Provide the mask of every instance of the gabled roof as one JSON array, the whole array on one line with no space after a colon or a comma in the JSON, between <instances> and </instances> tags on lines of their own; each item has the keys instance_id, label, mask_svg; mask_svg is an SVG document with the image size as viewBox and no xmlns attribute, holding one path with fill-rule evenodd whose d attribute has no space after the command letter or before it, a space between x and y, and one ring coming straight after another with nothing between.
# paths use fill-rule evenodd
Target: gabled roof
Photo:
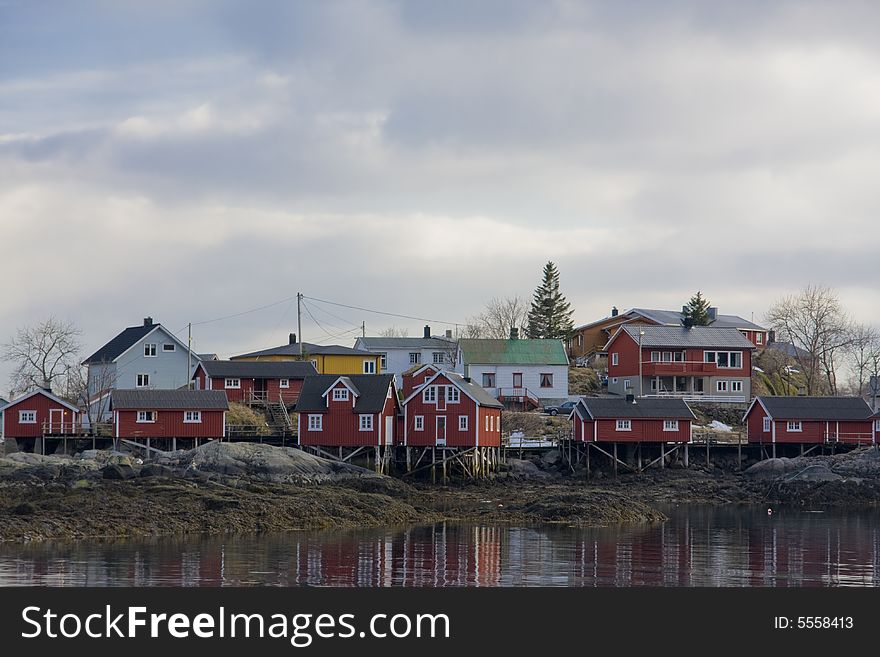
<instances>
[{"instance_id":1,"label":"gabled roof","mask_svg":"<svg viewBox=\"0 0 880 657\"><path fill-rule=\"evenodd\" d=\"M634 313L665 326L680 326L682 321L682 313L678 311L661 310L638 308L633 308L627 313ZM767 329L741 317L734 315L730 315L718 314L710 326L716 328L733 328L745 330L762 331L766 331Z\"/></svg>"},{"instance_id":2,"label":"gabled roof","mask_svg":"<svg viewBox=\"0 0 880 657\"><path fill-rule=\"evenodd\" d=\"M397 349L440 349L447 350L455 347L457 340L437 337L423 338L425 337L361 337L356 340L356 344L361 345L363 349L372 350Z\"/></svg>"},{"instance_id":3,"label":"gabled roof","mask_svg":"<svg viewBox=\"0 0 880 657\"><path fill-rule=\"evenodd\" d=\"M346 375L359 392L352 413L378 413L383 409L386 401L389 387L394 385L394 374L388 374ZM327 412L328 409L324 395L328 388L341 378L339 375L331 374L320 375L316 374L305 379L299 398L295 407L295 412Z\"/></svg>"},{"instance_id":4,"label":"gabled roof","mask_svg":"<svg viewBox=\"0 0 880 657\"><path fill-rule=\"evenodd\" d=\"M122 354L147 335L162 325L159 324L143 324L138 326L128 327L86 359L82 364L97 363L103 362L107 363L115 361Z\"/></svg>"},{"instance_id":5,"label":"gabled roof","mask_svg":"<svg viewBox=\"0 0 880 657\"><path fill-rule=\"evenodd\" d=\"M432 369L435 373L442 371L437 365L430 363L425 363L423 364L415 364L413 365L402 373L402 376L411 376L416 374L420 372L425 369Z\"/></svg>"},{"instance_id":6,"label":"gabled roof","mask_svg":"<svg viewBox=\"0 0 880 657\"><path fill-rule=\"evenodd\" d=\"M434 375L429 378L421 385L417 386L409 396L403 402L404 405L417 396L422 394L423 390L430 385L437 379L444 376L448 381L457 387L479 405L487 407L503 408L503 404L489 394L485 389L469 380L457 373L446 371L437 371Z\"/></svg>"},{"instance_id":7,"label":"gabled roof","mask_svg":"<svg viewBox=\"0 0 880 657\"><path fill-rule=\"evenodd\" d=\"M243 378L278 379L284 378L291 379L304 379L318 372L310 361L249 361L211 360L200 362L198 367L203 369L210 378L226 377Z\"/></svg>"},{"instance_id":8,"label":"gabled roof","mask_svg":"<svg viewBox=\"0 0 880 657\"><path fill-rule=\"evenodd\" d=\"M863 398L855 397L757 396L748 410L750 412L755 403L760 403L772 419L777 420L857 421L870 419L874 413L870 406Z\"/></svg>"},{"instance_id":9,"label":"gabled roof","mask_svg":"<svg viewBox=\"0 0 880 657\"><path fill-rule=\"evenodd\" d=\"M341 383L352 392L352 393L356 398L361 394L357 387L348 375L341 375L326 389L322 395L322 397L326 397L330 390L336 387L337 383Z\"/></svg>"},{"instance_id":10,"label":"gabled roof","mask_svg":"<svg viewBox=\"0 0 880 657\"><path fill-rule=\"evenodd\" d=\"M624 398L581 398L573 410L583 419L615 419L619 418L638 419L678 419L692 420L696 417L684 400L673 398L664 399L648 398L638 398L635 403L628 401Z\"/></svg>"},{"instance_id":11,"label":"gabled roof","mask_svg":"<svg viewBox=\"0 0 880 657\"><path fill-rule=\"evenodd\" d=\"M552 339L461 339L459 343L462 354L462 359L465 364L505 364L528 365L568 365L569 363L562 340Z\"/></svg>"},{"instance_id":12,"label":"gabled roof","mask_svg":"<svg viewBox=\"0 0 880 657\"><path fill-rule=\"evenodd\" d=\"M747 349L754 350L755 346L735 328L719 328L696 326L689 329L684 327L640 325L627 325L621 327L610 340L608 344L622 331L629 335L634 341L639 342L639 332L644 332L641 336L641 347L678 347L736 349Z\"/></svg>"},{"instance_id":13,"label":"gabled roof","mask_svg":"<svg viewBox=\"0 0 880 657\"><path fill-rule=\"evenodd\" d=\"M78 408L72 404L58 397L45 389L39 388L10 401L6 402L5 405L0 406L0 411L1 411L14 406L36 395L42 395L59 404L77 413L80 412Z\"/></svg>"},{"instance_id":14,"label":"gabled roof","mask_svg":"<svg viewBox=\"0 0 880 657\"><path fill-rule=\"evenodd\" d=\"M213 360L219 360L218 354L214 353L201 353L199 354L195 354L200 361Z\"/></svg>"},{"instance_id":15,"label":"gabled roof","mask_svg":"<svg viewBox=\"0 0 880 657\"><path fill-rule=\"evenodd\" d=\"M159 410L163 409L196 410L228 410L228 400L225 392L221 390L124 390L112 390L110 407L114 410Z\"/></svg>"},{"instance_id":16,"label":"gabled roof","mask_svg":"<svg viewBox=\"0 0 880 657\"><path fill-rule=\"evenodd\" d=\"M377 354L367 351L355 349L339 345L322 345L303 342L302 345L304 357L315 355L345 355L375 357ZM256 358L262 356L283 356L298 357L300 354L300 343L292 343L257 351L234 356L230 357L233 359Z\"/></svg>"}]
</instances>

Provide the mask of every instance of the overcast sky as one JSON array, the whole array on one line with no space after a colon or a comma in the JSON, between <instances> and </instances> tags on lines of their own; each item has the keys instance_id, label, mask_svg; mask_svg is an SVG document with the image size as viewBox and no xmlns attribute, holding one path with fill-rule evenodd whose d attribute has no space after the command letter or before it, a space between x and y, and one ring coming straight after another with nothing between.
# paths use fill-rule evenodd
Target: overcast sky
<instances>
[{"instance_id":1,"label":"overcast sky","mask_svg":"<svg viewBox=\"0 0 880 657\"><path fill-rule=\"evenodd\" d=\"M761 320L771 301L810 282L835 287L857 319L880 324L877 280L880 150L880 2L514 2L510 0L382 2L48 2L0 0L0 269L4 294L0 309L0 342L18 328L53 314L82 326L85 353L148 314L173 329L275 303L296 294L449 322L465 322L493 296L531 295L546 260L556 261L578 324L606 316L611 306L677 308L699 287L721 311ZM223 355L280 344L295 327L296 305L284 301L263 310L194 327L195 349ZM303 325L306 340L318 341L366 322L368 334L394 323L420 335L422 323L313 303ZM0 362L0 390L5 390L9 366ZM352 332L335 340L351 345Z\"/></svg>"}]
</instances>

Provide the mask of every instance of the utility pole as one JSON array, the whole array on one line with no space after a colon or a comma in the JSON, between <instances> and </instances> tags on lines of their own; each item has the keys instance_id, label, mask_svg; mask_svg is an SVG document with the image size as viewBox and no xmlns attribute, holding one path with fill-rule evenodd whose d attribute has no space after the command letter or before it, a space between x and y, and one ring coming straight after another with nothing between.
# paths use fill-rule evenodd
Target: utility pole
<instances>
[{"instance_id":1,"label":"utility pole","mask_svg":"<svg viewBox=\"0 0 880 657\"><path fill-rule=\"evenodd\" d=\"M362 324L362 337L364 338L366 337L365 332L365 321L363 321Z\"/></svg>"},{"instance_id":2,"label":"utility pole","mask_svg":"<svg viewBox=\"0 0 880 657\"><path fill-rule=\"evenodd\" d=\"M642 338L645 334L644 330L639 329L639 334L638 341L639 375L639 398L643 397L643 366L642 343Z\"/></svg>"},{"instance_id":3,"label":"utility pole","mask_svg":"<svg viewBox=\"0 0 880 657\"><path fill-rule=\"evenodd\" d=\"M301 311L302 293L298 292L297 295L297 324L299 347L299 354L302 359L303 356L303 340L301 324Z\"/></svg>"},{"instance_id":4,"label":"utility pole","mask_svg":"<svg viewBox=\"0 0 880 657\"><path fill-rule=\"evenodd\" d=\"M187 389L190 389L192 385L192 371L191 367L192 353L192 324L191 321L188 325L188 342L187 365Z\"/></svg>"}]
</instances>

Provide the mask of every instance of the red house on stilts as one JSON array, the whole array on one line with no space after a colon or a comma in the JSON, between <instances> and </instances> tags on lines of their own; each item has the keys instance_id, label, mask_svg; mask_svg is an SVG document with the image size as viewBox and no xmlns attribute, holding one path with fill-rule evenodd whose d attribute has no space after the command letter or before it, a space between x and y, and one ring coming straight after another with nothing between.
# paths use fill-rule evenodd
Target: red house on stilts
<instances>
[{"instance_id":1,"label":"red house on stilts","mask_svg":"<svg viewBox=\"0 0 880 657\"><path fill-rule=\"evenodd\" d=\"M1 408L3 421L1 434L4 438L30 442L36 450L38 440L51 436L64 436L75 435L79 428L80 409L45 389L39 388L7 403ZM38 451L46 451L41 441Z\"/></svg>"}]
</instances>

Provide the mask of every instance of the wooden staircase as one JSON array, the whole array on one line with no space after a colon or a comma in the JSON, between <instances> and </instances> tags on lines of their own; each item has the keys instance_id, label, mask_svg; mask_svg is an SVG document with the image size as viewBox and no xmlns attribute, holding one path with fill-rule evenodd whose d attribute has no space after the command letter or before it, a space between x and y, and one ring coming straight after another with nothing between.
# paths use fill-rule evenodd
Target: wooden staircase
<instances>
[{"instance_id":1,"label":"wooden staircase","mask_svg":"<svg viewBox=\"0 0 880 657\"><path fill-rule=\"evenodd\" d=\"M278 401L266 401L266 412L270 421L270 425L277 431L282 432L288 435L293 435L294 431L293 423L284 401L280 397Z\"/></svg>"}]
</instances>

